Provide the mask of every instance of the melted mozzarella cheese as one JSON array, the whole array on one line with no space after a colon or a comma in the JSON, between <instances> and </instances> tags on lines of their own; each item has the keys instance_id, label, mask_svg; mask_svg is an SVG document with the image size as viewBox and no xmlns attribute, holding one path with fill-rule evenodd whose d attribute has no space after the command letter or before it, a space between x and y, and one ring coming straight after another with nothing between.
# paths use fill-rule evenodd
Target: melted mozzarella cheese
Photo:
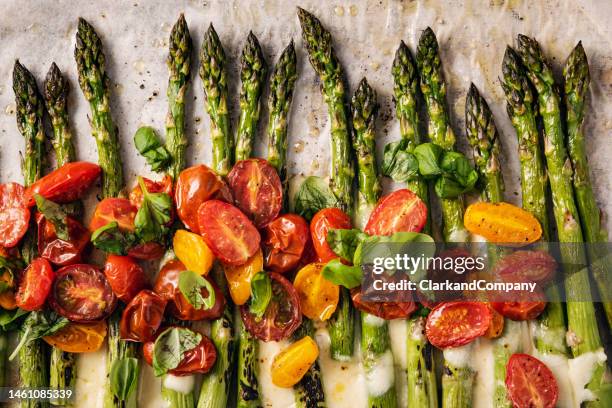
<instances>
[{"instance_id":1,"label":"melted mozzarella cheese","mask_svg":"<svg viewBox=\"0 0 612 408\"><path fill-rule=\"evenodd\" d=\"M408 337L408 324L403 318L389 321L389 333L391 341L391 348L395 364L395 381L398 405L404 407L408 405L407 398L407 347L406 340Z\"/></svg>"},{"instance_id":2,"label":"melted mozzarella cheese","mask_svg":"<svg viewBox=\"0 0 612 408\"><path fill-rule=\"evenodd\" d=\"M164 377L163 382L164 387L171 390L185 394L189 394L194 390L195 384L195 376L191 375L187 376L177 376L169 374Z\"/></svg>"},{"instance_id":3,"label":"melted mozzarella cheese","mask_svg":"<svg viewBox=\"0 0 612 408\"><path fill-rule=\"evenodd\" d=\"M559 394L557 405L560 408L577 408L581 405L575 403L574 392L570 377L568 360L567 356L555 354L541 354L536 350L533 354L536 358L543 362L552 372L556 380L558 386Z\"/></svg>"},{"instance_id":4,"label":"melted mozzarella cheese","mask_svg":"<svg viewBox=\"0 0 612 408\"><path fill-rule=\"evenodd\" d=\"M152 367L145 363L141 363L141 371L139 387L138 405L142 407L154 407L165 408L169 407L169 402L163 399L161 392L162 380L161 378L155 376Z\"/></svg>"},{"instance_id":5,"label":"melted mozzarella cheese","mask_svg":"<svg viewBox=\"0 0 612 408\"><path fill-rule=\"evenodd\" d=\"M443 354L446 361L452 365L457 368L463 368L468 366L473 347L473 343L470 343L463 346L457 347L447 348L443 350Z\"/></svg>"},{"instance_id":6,"label":"melted mozzarella cheese","mask_svg":"<svg viewBox=\"0 0 612 408\"><path fill-rule=\"evenodd\" d=\"M292 388L282 388L275 385L272 381L271 368L274 357L289 345L288 341L274 342L265 342L259 341L258 346L258 376L260 388L262 396L262 402L265 407L274 408L274 407L285 408L295 407L295 395Z\"/></svg>"},{"instance_id":7,"label":"melted mozzarella cheese","mask_svg":"<svg viewBox=\"0 0 612 408\"><path fill-rule=\"evenodd\" d=\"M595 395L589 390L586 387L590 381L597 366L604 363L608 359L602 347L599 349L593 352L587 352L575 358L568 360L569 376L571 382L576 403L578 405L585 401L590 401L595 399Z\"/></svg>"},{"instance_id":8,"label":"melted mozzarella cheese","mask_svg":"<svg viewBox=\"0 0 612 408\"><path fill-rule=\"evenodd\" d=\"M393 356L390 350L388 350L376 358L374 362L365 373L367 386L369 395L374 397L384 395L395 383L394 369Z\"/></svg>"},{"instance_id":9,"label":"melted mozzarella cheese","mask_svg":"<svg viewBox=\"0 0 612 408\"><path fill-rule=\"evenodd\" d=\"M492 405L495 385L494 366L494 357L493 350L494 342L486 338L478 338L474 343L472 351L474 358L470 358L469 365L476 373L473 394L473 406L476 408L487 408Z\"/></svg>"},{"instance_id":10,"label":"melted mozzarella cheese","mask_svg":"<svg viewBox=\"0 0 612 408\"><path fill-rule=\"evenodd\" d=\"M102 408L104 399L106 375L106 346L95 352L79 354L76 360L77 375L75 387L75 398L74 403L76 407L98 408Z\"/></svg>"}]
</instances>

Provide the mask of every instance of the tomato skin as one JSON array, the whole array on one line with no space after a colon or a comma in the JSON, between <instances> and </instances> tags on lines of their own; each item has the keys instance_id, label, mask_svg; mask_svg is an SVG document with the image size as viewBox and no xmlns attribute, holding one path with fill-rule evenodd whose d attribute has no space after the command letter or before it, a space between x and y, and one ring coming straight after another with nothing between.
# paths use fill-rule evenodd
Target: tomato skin
<instances>
[{"instance_id":1,"label":"tomato skin","mask_svg":"<svg viewBox=\"0 0 612 408\"><path fill-rule=\"evenodd\" d=\"M137 259L144 260L154 260L159 259L163 256L166 251L166 249L163 245L156 242L147 242L138 244L128 249L127 255Z\"/></svg>"},{"instance_id":2,"label":"tomato skin","mask_svg":"<svg viewBox=\"0 0 612 408\"><path fill-rule=\"evenodd\" d=\"M49 303L56 313L74 322L85 323L104 319L110 315L116 306L117 299L103 273L97 268L88 264L74 264L62 268L57 271L49 298Z\"/></svg>"},{"instance_id":3,"label":"tomato skin","mask_svg":"<svg viewBox=\"0 0 612 408\"><path fill-rule=\"evenodd\" d=\"M355 288L351 290L351 296L353 303L357 309L381 318L386 320L390 320L409 317L413 312L417 310L417 305L414 301L402 302L371 302L362 300L362 294L359 288Z\"/></svg>"},{"instance_id":4,"label":"tomato skin","mask_svg":"<svg viewBox=\"0 0 612 408\"><path fill-rule=\"evenodd\" d=\"M492 272L494 276L499 277L503 280L511 280L523 282L530 282L543 283L549 281L554 274L557 266L556 260L550 255L544 251L522 250L518 250L510 254L504 256L495 263Z\"/></svg>"},{"instance_id":5,"label":"tomato skin","mask_svg":"<svg viewBox=\"0 0 612 408\"><path fill-rule=\"evenodd\" d=\"M314 245L314 249L318 257L318 262L326 263L333 259L338 258L327 242L327 235L330 229L352 229L352 223L350 217L340 209L336 208L326 208L316 213L312 219L310 225L310 230L312 241Z\"/></svg>"},{"instance_id":6,"label":"tomato skin","mask_svg":"<svg viewBox=\"0 0 612 408\"><path fill-rule=\"evenodd\" d=\"M490 339L498 338L502 335L505 323L504 321L504 317L494 309L492 307L490 304L487 304L491 313L491 324L483 336Z\"/></svg>"},{"instance_id":7,"label":"tomato skin","mask_svg":"<svg viewBox=\"0 0 612 408\"><path fill-rule=\"evenodd\" d=\"M253 158L237 162L228 175L228 182L237 207L249 217L258 228L263 228L278 216L282 207L283 197L281 181L276 170L266 160L258 158Z\"/></svg>"},{"instance_id":8,"label":"tomato skin","mask_svg":"<svg viewBox=\"0 0 612 408\"><path fill-rule=\"evenodd\" d=\"M543 312L546 307L546 302L542 301L515 301L511 302L491 302L491 307L501 315L515 321L523 321L535 319L537 317Z\"/></svg>"},{"instance_id":9,"label":"tomato skin","mask_svg":"<svg viewBox=\"0 0 612 408\"><path fill-rule=\"evenodd\" d=\"M432 345L442 349L452 347L456 347L464 345L485 334L491 323L492 316L488 306L484 303L478 302L455 301L453 302L445 302L438 305L428 314L426 325L426 335Z\"/></svg>"},{"instance_id":10,"label":"tomato skin","mask_svg":"<svg viewBox=\"0 0 612 408\"><path fill-rule=\"evenodd\" d=\"M148 193L165 193L172 197L173 197L173 188L172 179L169 175L165 175L161 181L155 181L145 177L141 177L146 188ZM129 200L134 206L138 208L142 205L143 197L143 193L141 188L138 183L132 190L129 195Z\"/></svg>"},{"instance_id":11,"label":"tomato skin","mask_svg":"<svg viewBox=\"0 0 612 408\"><path fill-rule=\"evenodd\" d=\"M230 191L226 183L211 169L204 165L197 165L186 169L182 171L176 181L174 195L174 199L178 216L185 226L195 233L199 233L198 217L197 216L200 205L204 202L212 199L216 199L232 203L233 199Z\"/></svg>"},{"instance_id":12,"label":"tomato skin","mask_svg":"<svg viewBox=\"0 0 612 408\"><path fill-rule=\"evenodd\" d=\"M251 280L259 272L264 270L262 250L258 250L245 264L239 266L223 265L223 267L227 282L230 296L235 304L239 306L245 304L251 296Z\"/></svg>"},{"instance_id":13,"label":"tomato skin","mask_svg":"<svg viewBox=\"0 0 612 408\"><path fill-rule=\"evenodd\" d=\"M68 231L71 238L68 242L57 237L54 225L45 218L41 213L36 213L36 219L38 230L38 247L39 255L54 264L59 266L63 266L80 262L83 254L89 243L90 237L90 232L81 223L70 217L67 217L67 221Z\"/></svg>"},{"instance_id":14,"label":"tomato skin","mask_svg":"<svg viewBox=\"0 0 612 408\"><path fill-rule=\"evenodd\" d=\"M208 247L221 262L232 265L243 265L259 248L261 238L260 234L253 224L239 209L232 205L218 200L211 200L203 203L198 211L199 230Z\"/></svg>"},{"instance_id":15,"label":"tomato skin","mask_svg":"<svg viewBox=\"0 0 612 408\"><path fill-rule=\"evenodd\" d=\"M311 263L300 269L295 276L293 283L300 300L300 305L303 315L314 320L324 321L330 318L336 310L339 299L340 290L339 286L329 281L323 277L321 273L325 264L321 263Z\"/></svg>"},{"instance_id":16,"label":"tomato skin","mask_svg":"<svg viewBox=\"0 0 612 408\"><path fill-rule=\"evenodd\" d=\"M108 282L118 299L126 303L130 302L137 294L147 286L147 278L143 269L134 259L128 256L124 256L109 254L106 260L104 270L104 274Z\"/></svg>"},{"instance_id":17,"label":"tomato skin","mask_svg":"<svg viewBox=\"0 0 612 408\"><path fill-rule=\"evenodd\" d=\"M505 382L509 397L516 408L528 408L533 407L552 408L556 406L559 391L557 382L552 372L544 363L532 356L525 354L513 354L510 358L507 364Z\"/></svg>"},{"instance_id":18,"label":"tomato skin","mask_svg":"<svg viewBox=\"0 0 612 408\"><path fill-rule=\"evenodd\" d=\"M542 236L542 228L538 220L528 211L508 203L502 202L495 203L483 202L478 202L468 206L464 214L464 224L466 229L472 233L483 236L489 242L502 244L512 246L520 246L535 242Z\"/></svg>"},{"instance_id":19,"label":"tomato skin","mask_svg":"<svg viewBox=\"0 0 612 408\"><path fill-rule=\"evenodd\" d=\"M72 322L52 335L43 337L43 340L52 346L58 348L63 351L73 353L84 353L93 352L99 350L104 343L104 340L107 334L107 325L105 320L93 323L74 323Z\"/></svg>"},{"instance_id":20,"label":"tomato skin","mask_svg":"<svg viewBox=\"0 0 612 408\"><path fill-rule=\"evenodd\" d=\"M19 184L15 183L7 183L5 184L0 184L0 247L11 248L17 245L28 229L31 215L25 197L25 188Z\"/></svg>"},{"instance_id":21,"label":"tomato skin","mask_svg":"<svg viewBox=\"0 0 612 408\"><path fill-rule=\"evenodd\" d=\"M209 280L215 291L215 304L211 309L203 310L195 309L188 301L179 290L178 285L179 274L187 269L179 260L170 260L161 269L157 277L153 291L169 302L168 309L173 316L181 320L186 320L190 321L197 320L210 320L220 317L223 312L225 305L225 300L223 294L217 286L204 275L203 278Z\"/></svg>"},{"instance_id":22,"label":"tomato skin","mask_svg":"<svg viewBox=\"0 0 612 408\"><path fill-rule=\"evenodd\" d=\"M272 284L272 298L263 316L260 320L254 315L250 311L248 303L240 306L241 317L246 329L256 338L263 341L278 341L290 337L300 325L302 321L302 316L298 293L291 283L280 274L271 272L269 274Z\"/></svg>"},{"instance_id":23,"label":"tomato skin","mask_svg":"<svg viewBox=\"0 0 612 408\"><path fill-rule=\"evenodd\" d=\"M111 222L116 221L121 229L132 233L135 229L134 222L138 209L128 199L120 198L105 198L97 205L89 226L89 229L92 233L99 228L104 226Z\"/></svg>"},{"instance_id":24,"label":"tomato skin","mask_svg":"<svg viewBox=\"0 0 612 408\"><path fill-rule=\"evenodd\" d=\"M138 342L145 342L153 339L162 322L167 301L157 294L150 290L141 290L129 303L123 311L120 323L120 335L123 340Z\"/></svg>"},{"instance_id":25,"label":"tomato skin","mask_svg":"<svg viewBox=\"0 0 612 408\"><path fill-rule=\"evenodd\" d=\"M36 258L30 264L22 273L21 281L16 296L16 305L21 308L28 311L40 310L43 306L50 292L55 275L49 262L43 258Z\"/></svg>"},{"instance_id":26,"label":"tomato skin","mask_svg":"<svg viewBox=\"0 0 612 408\"><path fill-rule=\"evenodd\" d=\"M292 270L296 268L300 262L310 241L310 237L308 224L305 219L298 215L294 214L284 214L267 225L264 230L264 241L265 263L266 269L278 273L284 273Z\"/></svg>"},{"instance_id":27,"label":"tomato skin","mask_svg":"<svg viewBox=\"0 0 612 408\"><path fill-rule=\"evenodd\" d=\"M26 201L30 207L35 205L34 195L39 194L47 199L57 203L68 203L76 200L82 197L89 188L101 174L101 167L94 163L82 161L67 163L43 177L27 188L25 192Z\"/></svg>"},{"instance_id":28,"label":"tomato skin","mask_svg":"<svg viewBox=\"0 0 612 408\"><path fill-rule=\"evenodd\" d=\"M427 207L423 201L414 193L410 190L406 189L401 189L381 198L372 213L364 230L368 235L381 235L388 236L398 232L420 232L427 222Z\"/></svg>"}]
</instances>

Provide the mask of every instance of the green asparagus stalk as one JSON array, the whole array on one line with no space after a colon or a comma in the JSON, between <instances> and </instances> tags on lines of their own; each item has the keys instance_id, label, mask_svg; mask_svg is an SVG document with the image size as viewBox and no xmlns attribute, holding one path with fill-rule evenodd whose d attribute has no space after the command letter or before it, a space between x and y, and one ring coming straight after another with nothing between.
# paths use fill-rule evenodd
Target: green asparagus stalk
<instances>
[{"instance_id":1,"label":"green asparagus stalk","mask_svg":"<svg viewBox=\"0 0 612 408\"><path fill-rule=\"evenodd\" d=\"M199 73L202 80L206 99L206 108L211 120L212 156L212 167L222 176L227 175L232 167L233 159L234 142L230 132L228 105L228 92L225 51L212 24L211 23L204 37L200 53L201 63Z\"/></svg>"},{"instance_id":2,"label":"green asparagus stalk","mask_svg":"<svg viewBox=\"0 0 612 408\"><path fill-rule=\"evenodd\" d=\"M8 345L9 337L7 332L2 331L0 334L0 387L6 386L7 382L7 359Z\"/></svg>"},{"instance_id":3,"label":"green asparagus stalk","mask_svg":"<svg viewBox=\"0 0 612 408\"><path fill-rule=\"evenodd\" d=\"M568 58L563 71L565 82L565 103L567 110L567 146L573 169L573 184L584 237L587 243L596 245L588 245L591 270L601 296L604 298L612 286L610 279L612 275L610 262L603 260L596 261L601 257L597 243L608 242L607 232L602 228L600 212L596 202L590 180L588 163L586 156L585 136L582 127L584 119L585 101L589 86L590 80L588 61L581 42L579 42ZM603 300L603 304L609 327L612 327L612 302Z\"/></svg>"},{"instance_id":4,"label":"green asparagus stalk","mask_svg":"<svg viewBox=\"0 0 612 408\"><path fill-rule=\"evenodd\" d=\"M299 382L294 387L296 408L324 408L326 405L323 387L320 367L318 361L316 361L309 369ZM292 338L296 341L306 336L315 337L315 332L313 324L310 319L304 318L301 325L294 333Z\"/></svg>"},{"instance_id":5,"label":"green asparagus stalk","mask_svg":"<svg viewBox=\"0 0 612 408\"><path fill-rule=\"evenodd\" d=\"M236 143L236 151L235 153L236 161L244 160L251 157L256 132L260 114L260 101L264 83L267 72L267 65L257 38L252 32L249 32L246 44L242 51L241 64L241 70L240 113Z\"/></svg>"},{"instance_id":6,"label":"green asparagus stalk","mask_svg":"<svg viewBox=\"0 0 612 408\"><path fill-rule=\"evenodd\" d=\"M166 120L166 148L173 159L168 172L173 179L177 179L180 172L185 166L186 158L186 149L189 143L185 132L185 97L189 84L191 65L192 42L187 24L183 14L181 14L171 31L169 41L169 53L167 59L169 74L167 94L169 108Z\"/></svg>"},{"instance_id":7,"label":"green asparagus stalk","mask_svg":"<svg viewBox=\"0 0 612 408\"><path fill-rule=\"evenodd\" d=\"M246 329L238 312L236 311L235 316L239 332L237 342L237 391L236 395L238 408L253 408L262 406L260 395L257 372L258 367L257 362L258 345L257 341Z\"/></svg>"},{"instance_id":8,"label":"green asparagus stalk","mask_svg":"<svg viewBox=\"0 0 612 408\"><path fill-rule=\"evenodd\" d=\"M391 351L388 322L378 317L361 312L361 343L362 363L365 371L366 381L381 381L375 377L379 372L382 366L386 365L390 376L394 378L393 358ZM392 381L390 387L383 393L379 395L368 394L368 407L373 408L386 408L397 407L397 401L396 390ZM390 360L390 364L383 360Z\"/></svg>"},{"instance_id":9,"label":"green asparagus stalk","mask_svg":"<svg viewBox=\"0 0 612 408\"><path fill-rule=\"evenodd\" d=\"M138 358L139 354L135 343L121 340L120 335L120 329L119 325L121 318L122 311L118 307L109 318L108 323L108 339L107 362L107 373L111 372L113 362L125 358ZM104 408L133 408L137 407L137 390L132 391L126 400L119 399L112 391L109 378L107 378L105 388ZM132 376L138 379L139 371ZM125 375L128 376L127 372Z\"/></svg>"},{"instance_id":10,"label":"green asparagus stalk","mask_svg":"<svg viewBox=\"0 0 612 408\"><path fill-rule=\"evenodd\" d=\"M567 154L561 120L560 101L555 85L552 71L545 59L539 45L535 40L520 34L518 38L520 56L530 81L536 90L539 104L539 110L544 126L544 148L553 200L553 211L560 243L571 244L561 247L561 257L564 265L586 265L586 255L582 246L583 238L578 211L573 194L571 163ZM574 357L600 349L602 345L598 330L593 303L584 301L567 301L569 344ZM566 275L565 284L566 293L569 299L588 299L590 295L590 284L587 268ZM605 406L605 400L599 400L600 394L606 387L605 362L595 363L593 374L587 386L598 399L588 404L592 406Z\"/></svg>"},{"instance_id":11,"label":"green asparagus stalk","mask_svg":"<svg viewBox=\"0 0 612 408\"><path fill-rule=\"evenodd\" d=\"M56 389L70 389L74 390L76 382L76 358L75 354L62 351L61 349L54 347L51 348L50 363L50 387ZM59 397L51 400L51 403L56 406L73 406L71 400Z\"/></svg>"}]
</instances>

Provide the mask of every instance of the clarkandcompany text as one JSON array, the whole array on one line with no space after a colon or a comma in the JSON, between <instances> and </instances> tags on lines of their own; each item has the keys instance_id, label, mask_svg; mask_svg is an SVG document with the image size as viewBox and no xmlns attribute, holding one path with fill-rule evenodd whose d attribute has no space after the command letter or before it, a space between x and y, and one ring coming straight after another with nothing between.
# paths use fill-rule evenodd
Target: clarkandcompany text
<instances>
[{"instance_id":1,"label":"clarkandcompany text","mask_svg":"<svg viewBox=\"0 0 612 408\"><path fill-rule=\"evenodd\" d=\"M408 279L403 279L390 282L380 279L375 279L372 283L373 289L377 291L415 291L417 290L425 292L464 291L511 292L534 292L537 284L533 282L492 282L485 280L475 280L468 282L454 282L449 280L441 281L435 281L428 279L424 279L417 282L413 282Z\"/></svg>"}]
</instances>

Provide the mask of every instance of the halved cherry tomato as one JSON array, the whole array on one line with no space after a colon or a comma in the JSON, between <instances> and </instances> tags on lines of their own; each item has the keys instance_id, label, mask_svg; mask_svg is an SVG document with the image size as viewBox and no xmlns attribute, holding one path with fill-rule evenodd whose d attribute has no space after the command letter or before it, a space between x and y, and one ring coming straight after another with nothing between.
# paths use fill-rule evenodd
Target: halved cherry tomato
<instances>
[{"instance_id":1,"label":"halved cherry tomato","mask_svg":"<svg viewBox=\"0 0 612 408\"><path fill-rule=\"evenodd\" d=\"M173 247L176 257L185 265L187 269L202 275L207 275L212 267L214 260L214 255L200 235L184 230L177 230L173 238Z\"/></svg>"},{"instance_id":2,"label":"halved cherry tomato","mask_svg":"<svg viewBox=\"0 0 612 408\"><path fill-rule=\"evenodd\" d=\"M513 354L509 360L506 369L506 376L505 383L508 391L508 395L516 408L530 408L534 407L543 408L552 408L556 406L559 392L557 382L552 372L544 363L532 356L525 354Z\"/></svg>"},{"instance_id":3,"label":"halved cherry tomato","mask_svg":"<svg viewBox=\"0 0 612 408\"><path fill-rule=\"evenodd\" d=\"M120 323L120 335L123 340L139 342L145 342L153 339L162 322L167 301L157 294L149 290L141 290L129 303L123 311Z\"/></svg>"},{"instance_id":4,"label":"halved cherry tomato","mask_svg":"<svg viewBox=\"0 0 612 408\"><path fill-rule=\"evenodd\" d=\"M310 241L309 226L305 219L298 215L294 214L285 214L280 216L266 226L264 230L265 237L264 240L265 264L267 270L279 273L284 273L292 270L296 268L300 262Z\"/></svg>"},{"instance_id":5,"label":"halved cherry tomato","mask_svg":"<svg viewBox=\"0 0 612 408\"><path fill-rule=\"evenodd\" d=\"M71 322L67 325L52 335L43 337L43 340L52 346L58 348L63 351L71 353L84 353L93 352L99 350L103 344L107 333L107 324L105 320L91 323L77 323Z\"/></svg>"},{"instance_id":6,"label":"halved cherry tomato","mask_svg":"<svg viewBox=\"0 0 612 408\"><path fill-rule=\"evenodd\" d=\"M310 230L312 241L314 245L314 249L318 257L318 262L326 263L333 259L338 258L338 254L335 254L327 242L327 235L330 229L352 229L352 223L350 217L340 209L336 208L327 208L317 212L312 219L310 225Z\"/></svg>"},{"instance_id":7,"label":"halved cherry tomato","mask_svg":"<svg viewBox=\"0 0 612 408\"><path fill-rule=\"evenodd\" d=\"M27 231L30 219L30 213L25 196L25 191L24 187L16 183L8 183L4 184L0 184L0 246L9 248L16 246Z\"/></svg>"},{"instance_id":8,"label":"halved cherry tomato","mask_svg":"<svg viewBox=\"0 0 612 408\"><path fill-rule=\"evenodd\" d=\"M263 270L263 255L260 248L245 264L239 266L223 265L223 267L228 284L229 292L233 302L237 305L242 305L247 302L251 295L251 281L254 276Z\"/></svg>"},{"instance_id":9,"label":"halved cherry tomato","mask_svg":"<svg viewBox=\"0 0 612 408\"><path fill-rule=\"evenodd\" d=\"M500 337L503 331L504 327L504 317L494 309L492 307L488 302L487 305L491 314L491 323L483 336L487 338L492 339Z\"/></svg>"},{"instance_id":10,"label":"halved cherry tomato","mask_svg":"<svg viewBox=\"0 0 612 408\"><path fill-rule=\"evenodd\" d=\"M372 212L364 230L368 235L381 235L388 236L398 232L420 232L425 225L427 220L427 207L423 201L414 193L410 190L406 189L402 189L394 192L381 198Z\"/></svg>"},{"instance_id":11,"label":"halved cherry tomato","mask_svg":"<svg viewBox=\"0 0 612 408\"><path fill-rule=\"evenodd\" d=\"M164 246L156 242L144 242L136 245L128 249L127 255L137 259L144 260L153 260L161 258L165 254L166 250Z\"/></svg>"},{"instance_id":12,"label":"halved cherry tomato","mask_svg":"<svg viewBox=\"0 0 612 408\"><path fill-rule=\"evenodd\" d=\"M195 233L199 233L199 228L197 216L200 205L204 202L213 199L223 200L231 203L233 200L231 193L226 183L211 169L204 165L197 165L186 169L182 171L176 181L174 197L178 216L185 226Z\"/></svg>"},{"instance_id":13,"label":"halved cherry tomato","mask_svg":"<svg viewBox=\"0 0 612 408\"><path fill-rule=\"evenodd\" d=\"M491 307L503 316L516 321L525 321L534 319L542 313L546 307L543 294L534 292L534 293L514 291L512 295L518 299L513 301L497 302L491 302ZM524 298L525 300L517 300Z\"/></svg>"},{"instance_id":14,"label":"halved cherry tomato","mask_svg":"<svg viewBox=\"0 0 612 408\"><path fill-rule=\"evenodd\" d=\"M195 309L188 301L179 290L178 285L179 274L187 269L184 264L177 260L170 260L161 269L157 277L153 291L169 302L168 309L172 315L181 320L208 320L220 317L223 311L225 304L225 300L223 294L213 282L204 275L204 279L208 279L215 290L215 305L210 309ZM205 298L209 295L203 287L202 293Z\"/></svg>"},{"instance_id":15,"label":"halved cherry tomato","mask_svg":"<svg viewBox=\"0 0 612 408\"><path fill-rule=\"evenodd\" d=\"M310 336L306 336L295 342L275 356L272 364L271 371L272 383L279 387L290 388L299 382L318 357L319 351L317 344Z\"/></svg>"},{"instance_id":16,"label":"halved cherry tomato","mask_svg":"<svg viewBox=\"0 0 612 408\"><path fill-rule=\"evenodd\" d=\"M469 343L478 337L484 335L491 323L491 313L488 307L485 303L477 302L455 301L451 302L442 303L432 309L427 318L426 327L426 335L431 344L439 348L458 347Z\"/></svg>"},{"instance_id":17,"label":"halved cherry tomato","mask_svg":"<svg viewBox=\"0 0 612 408\"><path fill-rule=\"evenodd\" d=\"M68 203L76 200L82 197L89 188L101 174L101 167L94 163L82 161L67 163L43 177L27 188L25 192L26 201L30 207L35 205L34 195L38 193L48 200L58 203Z\"/></svg>"},{"instance_id":18,"label":"halved cherry tomato","mask_svg":"<svg viewBox=\"0 0 612 408\"><path fill-rule=\"evenodd\" d=\"M199 373L203 374L208 372L213 366L216 360L217 356L216 348L210 339L206 336L202 334L202 340L195 348L185 352L184 357L176 368L168 371L168 373L177 376L185 376ZM143 344L143 357L147 364L152 365L154 345L154 341L150 341Z\"/></svg>"},{"instance_id":19,"label":"halved cherry tomato","mask_svg":"<svg viewBox=\"0 0 612 408\"><path fill-rule=\"evenodd\" d=\"M138 209L129 200L122 198L107 198L99 202L96 208L90 223L89 228L92 233L99 228L104 226L111 222L116 221L122 230L132 232L135 230L134 222Z\"/></svg>"},{"instance_id":20,"label":"halved cherry tomato","mask_svg":"<svg viewBox=\"0 0 612 408\"><path fill-rule=\"evenodd\" d=\"M495 203L479 202L470 205L465 211L464 222L466 229L472 233L486 238L488 242L507 244L525 245L536 241L542 236L542 227L536 218L529 212L511 204L503 202Z\"/></svg>"},{"instance_id":21,"label":"halved cherry tomato","mask_svg":"<svg viewBox=\"0 0 612 408\"><path fill-rule=\"evenodd\" d=\"M142 178L145 185L146 189L149 193L165 193L172 197L173 195L173 190L172 179L169 175L165 175L161 181L154 181L148 178L144 177ZM134 206L138 208L141 206L143 199L143 193L141 188L139 184L137 184L132 190L129 195L129 200Z\"/></svg>"},{"instance_id":22,"label":"halved cherry tomato","mask_svg":"<svg viewBox=\"0 0 612 408\"><path fill-rule=\"evenodd\" d=\"M336 309L339 299L339 293L340 289L338 285L334 284L322 276L321 272L325 264L321 263L311 263L299 270L294 279L294 286L299 296L302 313L309 318L324 321L330 318Z\"/></svg>"},{"instance_id":23,"label":"halved cherry tomato","mask_svg":"<svg viewBox=\"0 0 612 408\"><path fill-rule=\"evenodd\" d=\"M254 223L259 228L263 228L278 216L282 207L283 196L282 191L282 185L277 172L265 159L253 158L237 162L228 175L228 182L232 192L237 207L247 215Z\"/></svg>"},{"instance_id":24,"label":"halved cherry tomato","mask_svg":"<svg viewBox=\"0 0 612 408\"><path fill-rule=\"evenodd\" d=\"M21 308L28 311L32 311L41 309L50 293L55 274L49 262L43 258L35 258L23 272L16 297L16 305Z\"/></svg>"},{"instance_id":25,"label":"halved cherry tomato","mask_svg":"<svg viewBox=\"0 0 612 408\"><path fill-rule=\"evenodd\" d=\"M16 308L17 308L16 300L14 291L12 289L8 289L0 293L0 308L8 310L12 310Z\"/></svg>"},{"instance_id":26,"label":"halved cherry tomato","mask_svg":"<svg viewBox=\"0 0 612 408\"><path fill-rule=\"evenodd\" d=\"M557 268L557 264L554 258L549 254L544 251L523 250L519 250L504 256L495 263L492 272L494 276L499 277L504 280L513 280L521 282L530 282L543 283L549 281Z\"/></svg>"},{"instance_id":27,"label":"halved cherry tomato","mask_svg":"<svg viewBox=\"0 0 612 408\"><path fill-rule=\"evenodd\" d=\"M351 292L352 301L356 308L364 312L368 313L386 320L390 320L409 317L417 309L417 305L414 301L400 302L371 302L362 300L362 294L360 288L353 288Z\"/></svg>"},{"instance_id":28,"label":"halved cherry tomato","mask_svg":"<svg viewBox=\"0 0 612 408\"><path fill-rule=\"evenodd\" d=\"M57 237L55 226L44 217L41 213L37 213L36 218L38 229L38 247L39 255L56 265L62 266L80 262L82 257L83 252L89 243L90 237L89 231L82 224L71 217L67 217L66 223L70 240L66 241Z\"/></svg>"},{"instance_id":29,"label":"halved cherry tomato","mask_svg":"<svg viewBox=\"0 0 612 408\"><path fill-rule=\"evenodd\" d=\"M198 212L199 229L206 243L216 257L224 263L235 265L243 265L256 252L259 247L261 239L260 234L253 224L239 209L232 205L218 200L211 200L203 203Z\"/></svg>"},{"instance_id":30,"label":"halved cherry tomato","mask_svg":"<svg viewBox=\"0 0 612 408\"><path fill-rule=\"evenodd\" d=\"M278 273L271 272L269 275L271 279L272 289L272 298L269 303L263 316L260 318L250 312L249 304L245 304L240 307L241 317L247 330L256 338L263 341L278 341L288 338L300 325L302 321L302 314L298 295L296 290L288 280Z\"/></svg>"},{"instance_id":31,"label":"halved cherry tomato","mask_svg":"<svg viewBox=\"0 0 612 408\"><path fill-rule=\"evenodd\" d=\"M56 272L56 277L49 298L49 303L56 313L76 322L89 322L103 319L110 315L116 306L117 299L103 273L94 266L87 264L74 264L76 265L65 266Z\"/></svg>"},{"instance_id":32,"label":"halved cherry tomato","mask_svg":"<svg viewBox=\"0 0 612 408\"><path fill-rule=\"evenodd\" d=\"M143 269L134 259L128 256L122 256L109 254L106 260L104 270L104 274L110 286L117 297L119 299L126 303L130 302L137 294L147 286L147 278Z\"/></svg>"}]
</instances>

